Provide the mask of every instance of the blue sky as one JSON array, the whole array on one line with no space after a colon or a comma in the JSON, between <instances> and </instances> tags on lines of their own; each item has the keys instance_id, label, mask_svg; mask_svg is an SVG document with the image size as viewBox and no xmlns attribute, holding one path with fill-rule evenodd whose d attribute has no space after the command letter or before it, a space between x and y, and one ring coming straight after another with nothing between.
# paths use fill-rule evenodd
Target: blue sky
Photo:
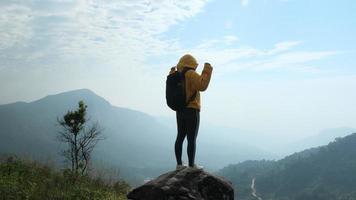
<instances>
[{"instance_id":1,"label":"blue sky","mask_svg":"<svg viewBox=\"0 0 356 200\"><path fill-rule=\"evenodd\" d=\"M343 1L293 0L289 1L271 0L252 0L242 6L241 1L214 1L210 2L204 7L204 11L189 21L175 26L169 31L164 34L167 37L178 37L183 46L193 47L199 42L212 40L225 35L231 35L239 38L234 47L250 46L259 49L268 49L277 43L285 41L298 41L301 42L292 49L296 51L333 51L337 53L324 59L316 59L317 62L309 62L316 68L323 70L332 70L332 75L339 74L346 74L355 73L355 62L353 58L355 55L355 43L356 28L355 24L356 14L354 11L356 8L356 3L352 1ZM274 71L271 75L275 78L286 78L283 76L288 76L288 78L302 78L311 76L307 73L301 73L296 76L294 72L289 71L284 73ZM268 72L253 75L265 77Z\"/></svg>"},{"instance_id":2,"label":"blue sky","mask_svg":"<svg viewBox=\"0 0 356 200\"><path fill-rule=\"evenodd\" d=\"M183 24L177 25L183 27L176 35L185 38L189 38L188 41L197 40L204 38L215 38L224 35L237 35L242 39L245 44L252 45L261 48L266 48L280 41L284 41L294 39L309 41L311 46L316 49L321 49L333 47L340 48L344 50L353 50L354 46L350 41L354 40L355 28L355 21L356 15L354 11L356 6L354 1L350 1L292 0L288 1L274 0L250 0L248 4L243 7L239 1L223 1L211 1L204 7L204 11L189 21ZM175 33L176 29L172 29L166 33L171 35Z\"/></svg>"},{"instance_id":3,"label":"blue sky","mask_svg":"<svg viewBox=\"0 0 356 200\"><path fill-rule=\"evenodd\" d=\"M167 108L164 97L164 84L169 68L177 63L179 57L186 53L192 53L201 65L205 62L209 62L215 67L211 85L202 98L202 120L213 124L236 127L274 135L287 134L291 137L299 137L316 133L322 129L345 126L356 127L356 96L354 88L356 87L356 19L356 1L286 0L184 0L178 1L164 0L160 1L138 0L107 1L91 0L48 0L14 1L2 0L0 4L0 104L18 101L32 101L47 95L80 88L89 88L115 105L143 111L156 116L174 117L174 113Z\"/></svg>"}]
</instances>

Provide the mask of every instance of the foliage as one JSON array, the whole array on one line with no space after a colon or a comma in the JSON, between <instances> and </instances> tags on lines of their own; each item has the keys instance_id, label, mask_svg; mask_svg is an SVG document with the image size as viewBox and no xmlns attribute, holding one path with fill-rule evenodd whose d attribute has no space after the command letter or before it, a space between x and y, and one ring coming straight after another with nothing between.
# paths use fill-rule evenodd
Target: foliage
<instances>
[{"instance_id":1,"label":"foliage","mask_svg":"<svg viewBox=\"0 0 356 200\"><path fill-rule=\"evenodd\" d=\"M303 151L292 155L278 161L248 161L235 165L231 165L221 170L219 174L226 177L232 181L237 191L237 197L242 200L251 198L251 189L250 187L252 178L256 179L255 185L258 195L264 199L283 200L343 200L356 199L356 194L355 190L356 186L356 133L343 138L339 138L332 142L328 145Z\"/></svg>"},{"instance_id":2,"label":"foliage","mask_svg":"<svg viewBox=\"0 0 356 200\"><path fill-rule=\"evenodd\" d=\"M35 162L10 158L5 162L0 164L0 200L15 200L19 199L24 200L43 200L48 199L52 200L61 199L94 199L122 200L127 198L125 196L130 187L125 181L119 180L113 183L107 183L103 180L99 178L94 178L87 176L78 176L73 174L70 170L56 171L49 167Z\"/></svg>"},{"instance_id":3,"label":"foliage","mask_svg":"<svg viewBox=\"0 0 356 200\"><path fill-rule=\"evenodd\" d=\"M63 117L63 119L57 119L58 122L62 129L58 134L58 140L67 144L67 148L62 152L64 156L71 164L71 171L77 174L80 172L83 175L86 171L90 160L91 154L94 148L98 141L103 139L101 131L97 123L93 124L88 130L84 129L87 121L86 114L87 105L82 101L80 100L78 109L74 111L68 111Z\"/></svg>"}]
</instances>

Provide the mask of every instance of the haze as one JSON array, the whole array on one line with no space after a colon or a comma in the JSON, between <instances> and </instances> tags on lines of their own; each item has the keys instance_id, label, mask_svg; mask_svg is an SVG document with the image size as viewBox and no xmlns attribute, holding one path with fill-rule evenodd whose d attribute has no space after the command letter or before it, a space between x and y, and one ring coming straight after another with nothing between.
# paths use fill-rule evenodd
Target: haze
<instances>
[{"instance_id":1,"label":"haze","mask_svg":"<svg viewBox=\"0 0 356 200\"><path fill-rule=\"evenodd\" d=\"M349 0L334 1L310 0L250 0L235 1L231 0L159 1L138 0L134 1L78 1L62 0L40 1L12 1L2 0L0 7L0 105L18 101L32 101L48 95L81 88L88 88L117 106L139 110L155 116L173 119L175 114L165 105L165 79L170 67L175 65L182 54L190 53L197 57L200 64L199 71L204 62L210 62L215 69L210 86L202 98L201 123L249 130L275 138L282 136L284 141L294 141L315 134L324 129L342 127L356 127L356 47L356 2Z\"/></svg>"}]
</instances>

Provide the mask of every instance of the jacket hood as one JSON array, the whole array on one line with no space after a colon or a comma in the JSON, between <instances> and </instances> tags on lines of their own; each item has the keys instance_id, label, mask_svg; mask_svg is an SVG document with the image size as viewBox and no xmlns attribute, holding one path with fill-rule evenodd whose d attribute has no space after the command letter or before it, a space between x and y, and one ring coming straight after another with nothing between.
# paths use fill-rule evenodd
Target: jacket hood
<instances>
[{"instance_id":1,"label":"jacket hood","mask_svg":"<svg viewBox=\"0 0 356 200\"><path fill-rule=\"evenodd\" d=\"M182 56L179 61L177 65L177 67L178 71L182 71L184 67L194 68L193 69L195 70L197 68L198 64L196 60L192 55L188 54L187 54L183 56Z\"/></svg>"}]
</instances>

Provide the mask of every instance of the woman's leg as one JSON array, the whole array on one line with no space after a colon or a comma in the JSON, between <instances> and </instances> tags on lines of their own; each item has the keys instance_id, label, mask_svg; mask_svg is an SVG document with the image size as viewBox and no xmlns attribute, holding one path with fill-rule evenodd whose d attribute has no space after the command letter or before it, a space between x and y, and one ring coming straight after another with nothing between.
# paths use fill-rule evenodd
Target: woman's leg
<instances>
[{"instance_id":1,"label":"woman's leg","mask_svg":"<svg viewBox=\"0 0 356 200\"><path fill-rule=\"evenodd\" d=\"M177 164L178 165L182 165L182 150L183 142L185 138L187 132L186 129L186 124L184 118L183 112L181 111L180 111L176 113L177 125L177 137L175 143L175 153Z\"/></svg>"},{"instance_id":2,"label":"woman's leg","mask_svg":"<svg viewBox=\"0 0 356 200\"><path fill-rule=\"evenodd\" d=\"M196 145L196 139L198 134L200 119L200 114L198 110L193 109L189 109L189 116L186 122L187 124L187 133L188 145L187 150L189 162L189 166L194 166L195 159Z\"/></svg>"}]
</instances>

